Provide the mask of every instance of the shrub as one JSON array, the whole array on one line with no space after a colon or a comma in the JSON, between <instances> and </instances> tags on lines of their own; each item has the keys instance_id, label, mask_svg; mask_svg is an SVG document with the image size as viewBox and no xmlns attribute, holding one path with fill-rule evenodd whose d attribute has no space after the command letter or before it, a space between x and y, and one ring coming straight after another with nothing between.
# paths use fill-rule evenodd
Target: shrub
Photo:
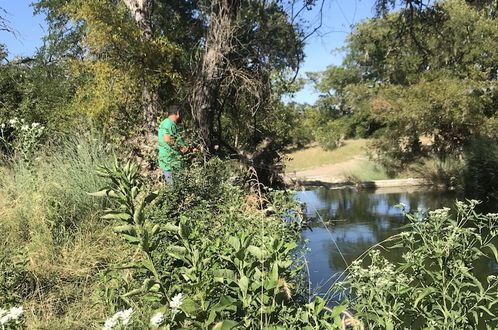
<instances>
[{"instance_id":1,"label":"shrub","mask_svg":"<svg viewBox=\"0 0 498 330\"><path fill-rule=\"evenodd\" d=\"M25 162L31 163L36 151L40 145L41 140L46 128L39 123L34 122L30 124L23 119L19 119L15 117L6 122L0 122L0 150L4 149L8 153L10 152L17 156Z\"/></svg>"},{"instance_id":2,"label":"shrub","mask_svg":"<svg viewBox=\"0 0 498 330\"><path fill-rule=\"evenodd\" d=\"M473 210L478 202L472 201L467 204L460 202L456 204L456 216L451 216L448 208L432 211L426 216L421 214L407 215L411 229L398 235L397 242L391 249L399 249L402 260L399 264L385 259L377 248L369 253L367 258L353 262L349 269L349 276L342 286L349 297L349 307L355 312L355 316L366 322L371 329L379 327L389 329L402 328L447 329L473 329L496 328L498 321L496 309L498 290L498 277L491 274L485 278L475 275L474 262L480 258L494 258L498 263L498 254L494 241L498 235L498 214L480 215Z\"/></svg>"},{"instance_id":3,"label":"shrub","mask_svg":"<svg viewBox=\"0 0 498 330\"><path fill-rule=\"evenodd\" d=\"M316 140L319 144L324 150L332 150L340 146L346 137L347 135L347 129L340 120L330 120L326 125L316 128L314 134Z\"/></svg>"},{"instance_id":4,"label":"shrub","mask_svg":"<svg viewBox=\"0 0 498 330\"><path fill-rule=\"evenodd\" d=\"M267 197L261 192L253 198L260 198L257 204L249 202L243 191L226 180L225 166L217 159L188 171L176 173L174 184L166 186L158 193L149 193L138 177L136 166L129 164L122 166L118 163L101 169L101 174L109 179L110 184L95 195L110 197L117 202L116 207L108 210L103 218L116 220L114 231L127 242L137 248L134 259L109 269L102 289L106 294L110 315L134 307L139 316L132 322L135 327L147 327L149 317L155 325L171 328L259 328L267 326L290 328L306 327L313 329L338 327L342 322L340 315L344 309L340 306L328 312L323 299L319 298L309 301L302 280L301 263L294 255L302 223L299 219L299 212L290 212L279 207L296 207L295 201L283 192L269 192ZM205 177L205 171L214 175Z\"/></svg>"},{"instance_id":5,"label":"shrub","mask_svg":"<svg viewBox=\"0 0 498 330\"><path fill-rule=\"evenodd\" d=\"M465 193L473 197L473 198L486 199L491 198L498 199L498 146L496 141L488 139L475 139L466 150L466 161L467 165L464 174L464 181Z\"/></svg>"},{"instance_id":6,"label":"shrub","mask_svg":"<svg viewBox=\"0 0 498 330\"><path fill-rule=\"evenodd\" d=\"M440 185L452 189L461 189L463 186L463 176L465 164L463 161L453 157L447 157L443 160L436 157L424 158L410 167L411 171L415 173L418 176L436 185Z\"/></svg>"}]
</instances>

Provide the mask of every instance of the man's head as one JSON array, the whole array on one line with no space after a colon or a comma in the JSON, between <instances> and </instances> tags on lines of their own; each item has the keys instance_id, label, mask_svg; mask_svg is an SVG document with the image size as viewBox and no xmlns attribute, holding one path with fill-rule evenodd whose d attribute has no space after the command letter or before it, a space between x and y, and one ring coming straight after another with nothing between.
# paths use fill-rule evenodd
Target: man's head
<instances>
[{"instance_id":1,"label":"man's head","mask_svg":"<svg viewBox=\"0 0 498 330\"><path fill-rule=\"evenodd\" d=\"M176 122L179 120L180 116L180 111L181 109L179 105L171 105L167 107L168 118Z\"/></svg>"}]
</instances>

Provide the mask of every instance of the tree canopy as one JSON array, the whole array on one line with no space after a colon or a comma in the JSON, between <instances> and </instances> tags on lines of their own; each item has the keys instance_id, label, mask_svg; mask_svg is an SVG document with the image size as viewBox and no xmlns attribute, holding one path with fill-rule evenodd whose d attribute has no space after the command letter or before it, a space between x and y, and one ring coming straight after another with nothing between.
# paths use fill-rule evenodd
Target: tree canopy
<instances>
[{"instance_id":1,"label":"tree canopy","mask_svg":"<svg viewBox=\"0 0 498 330\"><path fill-rule=\"evenodd\" d=\"M376 145L381 154L397 160L397 167L423 154L420 137L431 138L430 150L440 155L459 153L474 138L481 136L496 137L498 101L497 79L498 67L498 24L496 14L496 1L481 1L445 0L430 5L421 1L405 2L408 6L418 4L417 10L408 8L379 17L369 19L357 25L347 40L347 55L342 67L331 66L323 73L311 75L316 81L315 87L324 94L317 105L324 106L333 111L338 110L361 116L367 121L379 123L381 138ZM382 2L389 5L395 2Z\"/></svg>"}]
</instances>

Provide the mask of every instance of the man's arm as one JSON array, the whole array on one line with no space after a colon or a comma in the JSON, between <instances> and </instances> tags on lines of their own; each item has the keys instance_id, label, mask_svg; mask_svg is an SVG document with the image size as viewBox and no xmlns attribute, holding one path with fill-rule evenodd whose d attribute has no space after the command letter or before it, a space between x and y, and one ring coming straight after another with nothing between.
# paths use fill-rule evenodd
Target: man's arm
<instances>
[{"instance_id":1,"label":"man's arm","mask_svg":"<svg viewBox=\"0 0 498 330\"><path fill-rule=\"evenodd\" d=\"M163 134L163 141L167 143L168 145L172 146L174 145L174 141L173 137L168 134Z\"/></svg>"},{"instance_id":2,"label":"man's arm","mask_svg":"<svg viewBox=\"0 0 498 330\"><path fill-rule=\"evenodd\" d=\"M169 145L173 147L175 143L175 141L173 137L168 134L163 134L163 140ZM184 146L180 146L179 151L184 154L189 152L190 151L188 147Z\"/></svg>"}]
</instances>

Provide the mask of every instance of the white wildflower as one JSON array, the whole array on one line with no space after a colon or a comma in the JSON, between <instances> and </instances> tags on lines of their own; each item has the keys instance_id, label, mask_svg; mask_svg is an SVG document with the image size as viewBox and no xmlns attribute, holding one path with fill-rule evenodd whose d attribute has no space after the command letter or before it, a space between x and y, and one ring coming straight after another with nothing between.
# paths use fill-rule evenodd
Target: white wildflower
<instances>
[{"instance_id":1,"label":"white wildflower","mask_svg":"<svg viewBox=\"0 0 498 330\"><path fill-rule=\"evenodd\" d=\"M3 129L6 127L5 123L2 123L1 126L2 130Z\"/></svg>"},{"instance_id":2,"label":"white wildflower","mask_svg":"<svg viewBox=\"0 0 498 330\"><path fill-rule=\"evenodd\" d=\"M12 319L16 320L22 315L24 311L22 306L20 307L12 307L10 310L10 316L11 314Z\"/></svg>"},{"instance_id":3,"label":"white wildflower","mask_svg":"<svg viewBox=\"0 0 498 330\"><path fill-rule=\"evenodd\" d=\"M0 324L2 325L7 323L10 319L9 311L4 309L0 308Z\"/></svg>"},{"instance_id":4,"label":"white wildflower","mask_svg":"<svg viewBox=\"0 0 498 330\"><path fill-rule=\"evenodd\" d=\"M112 330L118 323L119 321L120 320L115 317L116 313L114 316L106 320L102 329L103 330Z\"/></svg>"},{"instance_id":5,"label":"white wildflower","mask_svg":"<svg viewBox=\"0 0 498 330\"><path fill-rule=\"evenodd\" d=\"M133 313L134 312L132 308L129 309L122 312L121 321L122 319L122 324L125 325L129 324L131 317Z\"/></svg>"},{"instance_id":6,"label":"white wildflower","mask_svg":"<svg viewBox=\"0 0 498 330\"><path fill-rule=\"evenodd\" d=\"M179 293L170 300L169 305L170 303L170 308L174 310L175 311L182 305L183 295L182 293Z\"/></svg>"},{"instance_id":7,"label":"white wildflower","mask_svg":"<svg viewBox=\"0 0 498 330\"><path fill-rule=\"evenodd\" d=\"M31 124L32 128L35 128L39 126L41 124L39 123L35 122Z\"/></svg>"},{"instance_id":8,"label":"white wildflower","mask_svg":"<svg viewBox=\"0 0 498 330\"><path fill-rule=\"evenodd\" d=\"M17 118L12 118L14 119L10 119L9 122L10 125L14 125L18 122Z\"/></svg>"},{"instance_id":9,"label":"white wildflower","mask_svg":"<svg viewBox=\"0 0 498 330\"><path fill-rule=\"evenodd\" d=\"M150 319L150 323L155 327L159 327L164 321L164 313L160 312L158 312Z\"/></svg>"},{"instance_id":10,"label":"white wildflower","mask_svg":"<svg viewBox=\"0 0 498 330\"><path fill-rule=\"evenodd\" d=\"M27 125L22 125L21 130L23 131L27 131L29 128L29 126Z\"/></svg>"},{"instance_id":11,"label":"white wildflower","mask_svg":"<svg viewBox=\"0 0 498 330\"><path fill-rule=\"evenodd\" d=\"M122 325L126 326L130 323L130 319L133 313L134 312L132 308L131 308L124 311L121 311L114 314L111 318L107 319L102 330L109 330L114 329L117 325Z\"/></svg>"},{"instance_id":12,"label":"white wildflower","mask_svg":"<svg viewBox=\"0 0 498 330\"><path fill-rule=\"evenodd\" d=\"M11 310L7 310L0 308L0 324L3 325L8 323L12 321L18 320L21 315L22 315L24 311L22 306L20 307L13 307L9 309Z\"/></svg>"}]
</instances>

